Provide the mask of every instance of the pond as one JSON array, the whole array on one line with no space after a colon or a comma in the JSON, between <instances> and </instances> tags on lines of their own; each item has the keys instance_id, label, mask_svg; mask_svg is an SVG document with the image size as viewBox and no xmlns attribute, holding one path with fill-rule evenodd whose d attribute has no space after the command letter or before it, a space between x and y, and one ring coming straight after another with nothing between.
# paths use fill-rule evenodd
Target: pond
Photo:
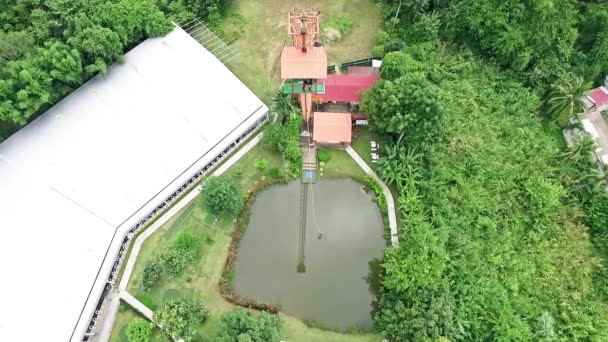
<instances>
[{"instance_id":1,"label":"pond","mask_svg":"<svg viewBox=\"0 0 608 342\"><path fill-rule=\"evenodd\" d=\"M326 327L338 330L357 329L371 329L373 325L372 316L378 284L379 261L386 243L383 237L383 225L379 210L371 195L363 191L360 184L350 179L322 180L308 187L308 212L305 232L300 227L300 205L301 185L300 181L275 186L258 194L247 229L240 243L235 265L234 292L239 296L278 306L284 312L304 320L313 320Z\"/></svg>"}]
</instances>

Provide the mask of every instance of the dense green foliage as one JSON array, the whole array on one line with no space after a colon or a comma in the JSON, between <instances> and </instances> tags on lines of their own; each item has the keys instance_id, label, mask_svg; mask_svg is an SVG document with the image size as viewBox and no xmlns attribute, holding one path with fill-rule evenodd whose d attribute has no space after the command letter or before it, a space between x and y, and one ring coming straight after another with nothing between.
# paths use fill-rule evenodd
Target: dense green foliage
<instances>
[{"instance_id":1,"label":"dense green foliage","mask_svg":"<svg viewBox=\"0 0 608 342\"><path fill-rule=\"evenodd\" d=\"M294 118L297 114L295 108L296 108L294 104L293 99L291 96L284 94L280 91L273 96L271 106L271 111L275 114L277 119L281 121L282 125L286 124L287 120Z\"/></svg>"},{"instance_id":2,"label":"dense green foliage","mask_svg":"<svg viewBox=\"0 0 608 342\"><path fill-rule=\"evenodd\" d=\"M328 150L324 149L319 149L317 153L317 157L320 162L326 162L330 160L331 156L330 152Z\"/></svg>"},{"instance_id":3,"label":"dense green foliage","mask_svg":"<svg viewBox=\"0 0 608 342\"><path fill-rule=\"evenodd\" d=\"M145 262L140 283L141 288L145 291L148 291L155 287L160 279L162 274L163 266L161 261L157 259L152 259Z\"/></svg>"},{"instance_id":4,"label":"dense green foliage","mask_svg":"<svg viewBox=\"0 0 608 342\"><path fill-rule=\"evenodd\" d=\"M162 307L154 313L154 323L161 328L164 334L175 339L181 338L185 341L191 341L196 333L196 327L200 324L206 321L210 314L208 310L202 306L199 302L188 299L180 298L164 303Z\"/></svg>"},{"instance_id":5,"label":"dense green foliage","mask_svg":"<svg viewBox=\"0 0 608 342\"><path fill-rule=\"evenodd\" d=\"M302 156L302 152L300 146L300 127L303 121L302 116L298 115L287 120L285 124L273 123L266 128L262 141L264 145L282 153L283 157L289 162L292 169L295 170L299 170Z\"/></svg>"},{"instance_id":6,"label":"dense green foliage","mask_svg":"<svg viewBox=\"0 0 608 342\"><path fill-rule=\"evenodd\" d=\"M281 340L282 334L282 320L276 315L270 314L263 312L256 316L245 310L238 308L222 314L217 325L216 334L214 341L221 342L277 342Z\"/></svg>"},{"instance_id":7,"label":"dense green foliage","mask_svg":"<svg viewBox=\"0 0 608 342\"><path fill-rule=\"evenodd\" d=\"M444 40L469 49L486 59L514 72L518 78L528 85L533 85L538 93L544 95L549 86L571 72L580 75L585 79L602 80L608 66L608 5L603 1L569 0L521 1L480 0L476 1L456 0L380 0L389 30L399 31L401 37L428 37L429 33L435 32ZM384 51L394 51L395 42L391 42Z\"/></svg>"},{"instance_id":8,"label":"dense green foliage","mask_svg":"<svg viewBox=\"0 0 608 342\"><path fill-rule=\"evenodd\" d=\"M24 125L43 109L55 103L98 72L105 73L109 65L121 60L124 50L148 37L163 35L171 29L171 24L152 2L143 0L98 1L50 1L20 0L16 4L0 3L0 23L3 30L2 36L9 40L4 44L0 61L0 121L9 122L19 125ZM7 44L11 42L17 42L11 46Z\"/></svg>"},{"instance_id":9,"label":"dense green foliage","mask_svg":"<svg viewBox=\"0 0 608 342\"><path fill-rule=\"evenodd\" d=\"M149 342L152 332L152 324L144 319L140 318L136 318L130 322L127 327L126 334L129 342Z\"/></svg>"},{"instance_id":10,"label":"dense green foliage","mask_svg":"<svg viewBox=\"0 0 608 342\"><path fill-rule=\"evenodd\" d=\"M0 1L0 142L98 73L105 74L111 64L122 61L123 54L146 38L164 35L174 27L169 20L184 24L195 15L213 25L219 22L222 2L218 0L17 0L13 1Z\"/></svg>"},{"instance_id":11,"label":"dense green foliage","mask_svg":"<svg viewBox=\"0 0 608 342\"><path fill-rule=\"evenodd\" d=\"M169 274L173 276L181 275L183 271L192 266L200 260L201 254L200 255L201 242L199 238L187 233L181 233L169 249L160 254L159 259L162 263L164 270Z\"/></svg>"},{"instance_id":12,"label":"dense green foliage","mask_svg":"<svg viewBox=\"0 0 608 342\"><path fill-rule=\"evenodd\" d=\"M399 141L404 137L408 140L418 140L433 139L438 125L442 119L443 111L440 98L441 94L436 85L429 81L422 72L406 72L400 77L393 79L383 78L365 97L360 107L364 112L374 114L369 117L370 124L383 132L390 133L399 133Z\"/></svg>"},{"instance_id":13,"label":"dense green foliage","mask_svg":"<svg viewBox=\"0 0 608 342\"><path fill-rule=\"evenodd\" d=\"M608 338L608 310L602 301L606 280L598 258L594 256L585 224L593 229L605 231L608 208L605 193L590 190L591 184L598 185L588 154L572 152L589 163L576 167L564 154L558 126L544 122L538 112L542 102L537 94L524 86L519 76L492 65L468 52L458 52L442 49L437 37L418 37L418 42L396 29L381 44L404 40L402 52L391 55L381 81L364 97L363 108L368 111L370 124L384 138L384 159L377 165L380 176L399 189L400 247L387 247L383 264L382 288L375 320L378 328L387 336L400 341L421 341L426 339L527 341L532 340L604 340ZM423 102L424 88L437 105L425 111L432 104ZM582 210L595 204L598 208L586 216ZM434 116L438 118L425 128L425 120Z\"/></svg>"},{"instance_id":14,"label":"dense green foliage","mask_svg":"<svg viewBox=\"0 0 608 342\"><path fill-rule=\"evenodd\" d=\"M210 177L204 186L203 197L204 201L209 211L215 215L223 215L236 216L241 210L243 206L243 200L241 192L241 187L239 182L227 176Z\"/></svg>"}]
</instances>

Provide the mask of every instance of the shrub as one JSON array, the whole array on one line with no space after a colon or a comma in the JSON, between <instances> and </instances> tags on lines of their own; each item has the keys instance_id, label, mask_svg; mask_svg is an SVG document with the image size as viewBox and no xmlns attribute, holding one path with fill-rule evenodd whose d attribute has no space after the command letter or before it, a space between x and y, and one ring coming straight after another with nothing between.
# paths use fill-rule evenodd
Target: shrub
<instances>
[{"instance_id":1,"label":"shrub","mask_svg":"<svg viewBox=\"0 0 608 342\"><path fill-rule=\"evenodd\" d=\"M196 326L206 321L210 314L208 310L201 304L194 300L181 298L169 301L162 306L162 308L156 311L154 317L154 321L157 325L162 327L162 331L168 336L175 339L181 338L186 341L191 341L196 333Z\"/></svg>"},{"instance_id":2,"label":"shrub","mask_svg":"<svg viewBox=\"0 0 608 342\"><path fill-rule=\"evenodd\" d=\"M256 162L255 166L258 171L263 172L268 168L268 161L265 159L261 159L257 161Z\"/></svg>"},{"instance_id":3,"label":"shrub","mask_svg":"<svg viewBox=\"0 0 608 342\"><path fill-rule=\"evenodd\" d=\"M347 12L329 20L323 22L321 29L323 41L330 43L340 41L343 37L349 33L352 27L353 23L353 19Z\"/></svg>"},{"instance_id":4,"label":"shrub","mask_svg":"<svg viewBox=\"0 0 608 342\"><path fill-rule=\"evenodd\" d=\"M129 342L148 342L150 339L152 331L152 327L151 323L141 318L136 318L128 324L126 332L127 337Z\"/></svg>"},{"instance_id":5,"label":"shrub","mask_svg":"<svg viewBox=\"0 0 608 342\"><path fill-rule=\"evenodd\" d=\"M319 161L325 163L330 160L331 156L330 152L327 150L323 149L319 149L317 153L317 157Z\"/></svg>"},{"instance_id":6,"label":"shrub","mask_svg":"<svg viewBox=\"0 0 608 342\"><path fill-rule=\"evenodd\" d=\"M240 212L243 206L243 203L241 195L241 187L239 183L232 179L226 176L210 177L204 188L203 198L209 211L215 215L224 215L235 216Z\"/></svg>"},{"instance_id":7,"label":"shrub","mask_svg":"<svg viewBox=\"0 0 608 342\"><path fill-rule=\"evenodd\" d=\"M200 250L201 240L187 233L182 233L168 250L163 253L159 257L164 267L165 271L171 275L176 276L180 275L185 269L194 264L200 259Z\"/></svg>"},{"instance_id":8,"label":"shrub","mask_svg":"<svg viewBox=\"0 0 608 342\"><path fill-rule=\"evenodd\" d=\"M156 259L152 259L145 262L141 279L140 287L145 291L148 291L153 288L157 284L161 277L162 273L162 263Z\"/></svg>"},{"instance_id":9,"label":"shrub","mask_svg":"<svg viewBox=\"0 0 608 342\"><path fill-rule=\"evenodd\" d=\"M238 308L223 314L222 315L217 326L215 341L221 342L242 341L280 341L282 333L282 319L276 315L270 314L263 312L257 317L242 309Z\"/></svg>"},{"instance_id":10,"label":"shrub","mask_svg":"<svg viewBox=\"0 0 608 342\"><path fill-rule=\"evenodd\" d=\"M240 177L244 174L244 170L242 166L240 166L236 168L234 172L235 177Z\"/></svg>"}]
</instances>

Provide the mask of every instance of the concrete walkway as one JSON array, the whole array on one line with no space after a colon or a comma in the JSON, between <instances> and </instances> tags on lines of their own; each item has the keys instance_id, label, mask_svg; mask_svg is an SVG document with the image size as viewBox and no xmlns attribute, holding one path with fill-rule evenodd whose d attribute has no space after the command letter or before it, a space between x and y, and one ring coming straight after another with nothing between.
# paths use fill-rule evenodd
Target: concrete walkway
<instances>
[{"instance_id":1,"label":"concrete walkway","mask_svg":"<svg viewBox=\"0 0 608 342\"><path fill-rule=\"evenodd\" d=\"M113 292L106 308L104 318L99 333L94 339L95 342L99 341L104 342L109 341L118 310L121 298L151 321L153 312L130 294L126 290L136 262L144 241L166 223L170 219L193 200L202 191L202 187L199 185L182 198L172 207L168 211L164 213L135 240L121 279L117 289ZM254 137L226 160L219 168L212 173L213 177L221 175L261 141L262 133ZM140 310L147 310L150 312L145 312Z\"/></svg>"},{"instance_id":2,"label":"concrete walkway","mask_svg":"<svg viewBox=\"0 0 608 342\"><path fill-rule=\"evenodd\" d=\"M359 155L351 146L346 147L346 151L366 173L376 180L380 184L382 188L387 201L389 225L391 233L391 244L396 247L399 243L398 238L397 223L396 218L395 203L392 194L389 189L386 185L377 175L371 168Z\"/></svg>"},{"instance_id":3,"label":"concrete walkway","mask_svg":"<svg viewBox=\"0 0 608 342\"><path fill-rule=\"evenodd\" d=\"M127 304L146 318L151 321L153 320L153 311L146 306L126 291L120 291L119 289L120 298Z\"/></svg>"}]
</instances>

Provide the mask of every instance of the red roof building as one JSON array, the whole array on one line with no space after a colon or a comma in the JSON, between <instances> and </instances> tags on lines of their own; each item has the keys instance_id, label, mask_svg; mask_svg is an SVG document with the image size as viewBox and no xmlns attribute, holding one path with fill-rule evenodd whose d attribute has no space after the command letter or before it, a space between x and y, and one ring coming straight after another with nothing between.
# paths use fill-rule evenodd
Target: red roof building
<instances>
[{"instance_id":1,"label":"red roof building","mask_svg":"<svg viewBox=\"0 0 608 342\"><path fill-rule=\"evenodd\" d=\"M608 106L608 90L604 87L599 87L594 89L593 89L586 93L585 97L583 99L586 106L585 111L593 110L601 110Z\"/></svg>"},{"instance_id":2,"label":"red roof building","mask_svg":"<svg viewBox=\"0 0 608 342\"><path fill-rule=\"evenodd\" d=\"M372 87L379 77L375 75L352 75L332 74L327 76L327 78L318 80L319 83L325 83L325 94L317 94L314 96L326 102L351 102L356 103L360 102L362 92Z\"/></svg>"}]
</instances>

